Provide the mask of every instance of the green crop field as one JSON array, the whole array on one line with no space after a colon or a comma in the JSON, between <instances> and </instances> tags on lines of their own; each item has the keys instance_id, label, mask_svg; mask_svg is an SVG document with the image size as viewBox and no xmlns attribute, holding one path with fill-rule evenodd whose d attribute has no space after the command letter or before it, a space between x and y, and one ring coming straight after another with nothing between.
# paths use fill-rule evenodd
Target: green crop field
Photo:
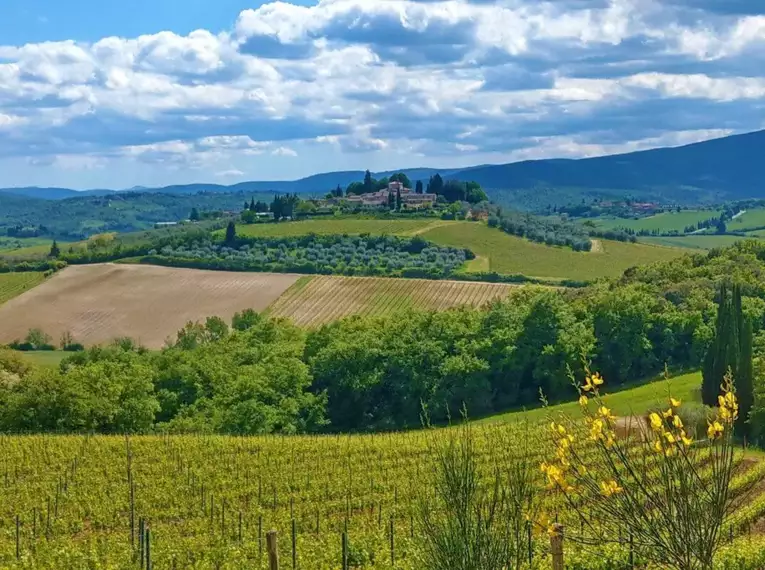
<instances>
[{"instance_id":1,"label":"green crop field","mask_svg":"<svg viewBox=\"0 0 765 570\"><path fill-rule=\"evenodd\" d=\"M45 278L43 272L21 272L19 273L0 273L0 304L2 304L43 282Z\"/></svg>"},{"instance_id":2,"label":"green crop field","mask_svg":"<svg viewBox=\"0 0 765 570\"><path fill-rule=\"evenodd\" d=\"M547 246L516 237L483 224L474 222L456 222L424 231L419 235L438 244L469 248L481 259L488 259L488 270L506 274L521 274L534 277L563 279L588 280L605 277L618 277L626 269L632 266L668 260L687 253L681 249L601 240L602 252L575 252L568 248Z\"/></svg>"},{"instance_id":3,"label":"green crop field","mask_svg":"<svg viewBox=\"0 0 765 570\"><path fill-rule=\"evenodd\" d=\"M26 351L20 353L25 360L42 367L57 367L63 359L73 354L71 352L57 351Z\"/></svg>"},{"instance_id":4,"label":"green crop field","mask_svg":"<svg viewBox=\"0 0 765 570\"><path fill-rule=\"evenodd\" d=\"M668 247L707 250L720 247L727 247L731 246L737 242L748 238L730 235L688 235L690 236L666 237L643 237L639 238L639 242L643 243L663 246Z\"/></svg>"},{"instance_id":5,"label":"green crop field","mask_svg":"<svg viewBox=\"0 0 765 570\"><path fill-rule=\"evenodd\" d=\"M238 226L238 234L246 236L285 236L304 235L312 232L319 234L354 234L365 233L380 234L385 233L406 236L418 235L439 245L468 248L478 256L467 264L465 271L491 271L507 274L520 274L534 277L558 279L590 280L603 277L617 277L630 266L667 260L686 253L682 249L608 241L600 241L599 252L575 252L568 248L547 246L513 236L480 222L450 221L427 219L400 220L350 219L330 219L272 224L257 224Z\"/></svg>"},{"instance_id":6,"label":"green crop field","mask_svg":"<svg viewBox=\"0 0 765 570\"><path fill-rule=\"evenodd\" d=\"M617 228L623 228L635 230L635 231L646 230L650 231L655 230L666 232L675 230L682 232L686 226L697 225L697 222L706 220L710 218L719 216L720 211L716 210L686 210L679 212L667 212L647 217L637 219L608 217L597 218L593 220L597 227L604 229Z\"/></svg>"},{"instance_id":7,"label":"green crop field","mask_svg":"<svg viewBox=\"0 0 765 570\"><path fill-rule=\"evenodd\" d=\"M238 568L267 569L266 532L276 530L282 568L341 569L344 541L347 545L348 567L369 570L421 570L416 550L423 534L416 515L429 488L436 460L431 448L448 434L447 429L367 435L297 436L266 436L156 435L152 436L52 435L2 436L0 443L5 475L0 503L0 568L138 568L147 551L150 562L142 566L159 569L232 570ZM517 460L520 442L532 437L531 463L548 459L554 447L542 413L518 413L473 426L480 473L489 468L507 468ZM763 542L746 535L744 529L765 511L761 489L728 519L736 565L720 567L750 570L758 567L752 561ZM607 549L570 542L566 549L568 562L589 570L627 567L628 548ZM663 382L610 395L609 404L638 413L666 404ZM544 509L574 532L580 528L577 518L559 495L541 495ZM551 568L548 534L534 531L529 543L536 569ZM764 463L749 463L748 470L734 477L730 495L740 496L752 475L762 475ZM673 395L693 399L699 375L691 375L673 380ZM568 405L545 410L552 415L573 409ZM744 466L740 451L733 461ZM582 447L587 456L595 450Z\"/></svg>"},{"instance_id":8,"label":"green crop field","mask_svg":"<svg viewBox=\"0 0 765 570\"><path fill-rule=\"evenodd\" d=\"M743 213L734 219L727 222L728 231L747 231L749 230L765 228L765 208L758 208L756 209L748 210Z\"/></svg>"},{"instance_id":9,"label":"green crop field","mask_svg":"<svg viewBox=\"0 0 765 570\"><path fill-rule=\"evenodd\" d=\"M443 224L443 221L431 218L380 220L382 219L334 218L316 219L293 222L252 224L237 226L237 234L248 237L274 237L306 235L312 233L323 235L340 234L357 234L368 233L373 234L412 235L431 227Z\"/></svg>"}]
</instances>

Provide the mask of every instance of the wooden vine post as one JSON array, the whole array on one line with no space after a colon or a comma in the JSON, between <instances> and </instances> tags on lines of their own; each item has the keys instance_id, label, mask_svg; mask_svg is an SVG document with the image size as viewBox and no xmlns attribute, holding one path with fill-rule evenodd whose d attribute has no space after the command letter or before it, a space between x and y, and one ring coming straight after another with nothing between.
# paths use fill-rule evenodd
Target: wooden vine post
<instances>
[{"instance_id":1,"label":"wooden vine post","mask_svg":"<svg viewBox=\"0 0 765 570\"><path fill-rule=\"evenodd\" d=\"M267 552L269 560L269 570L279 570L279 560L277 540L277 530L272 530L267 533L266 539L267 545Z\"/></svg>"},{"instance_id":2,"label":"wooden vine post","mask_svg":"<svg viewBox=\"0 0 765 570\"><path fill-rule=\"evenodd\" d=\"M552 570L564 570L563 542L564 540L564 525L555 522L552 527L552 531L550 538L552 561Z\"/></svg>"}]
</instances>

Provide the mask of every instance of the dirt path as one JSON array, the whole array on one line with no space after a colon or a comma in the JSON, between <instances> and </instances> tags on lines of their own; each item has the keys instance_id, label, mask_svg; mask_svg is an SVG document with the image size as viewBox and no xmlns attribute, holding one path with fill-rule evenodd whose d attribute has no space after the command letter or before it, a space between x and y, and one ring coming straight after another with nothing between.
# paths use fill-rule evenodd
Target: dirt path
<instances>
[{"instance_id":1,"label":"dirt path","mask_svg":"<svg viewBox=\"0 0 765 570\"><path fill-rule=\"evenodd\" d=\"M437 220L423 227L403 235L412 236L420 235L436 228L447 225L454 222L450 220Z\"/></svg>"},{"instance_id":2,"label":"dirt path","mask_svg":"<svg viewBox=\"0 0 765 570\"><path fill-rule=\"evenodd\" d=\"M602 241L598 239L592 239L591 242L592 243L592 247L590 251L592 253L603 253L604 251L603 244L602 246Z\"/></svg>"}]
</instances>

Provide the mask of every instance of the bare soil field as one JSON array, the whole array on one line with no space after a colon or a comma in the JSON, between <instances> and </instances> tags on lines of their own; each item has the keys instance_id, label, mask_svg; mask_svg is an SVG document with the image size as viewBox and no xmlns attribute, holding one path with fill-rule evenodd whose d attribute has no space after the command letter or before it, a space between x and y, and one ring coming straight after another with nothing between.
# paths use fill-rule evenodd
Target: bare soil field
<instances>
[{"instance_id":1,"label":"bare soil field","mask_svg":"<svg viewBox=\"0 0 765 570\"><path fill-rule=\"evenodd\" d=\"M250 308L261 311L278 298L298 280L299 276L290 274L246 273L181 269L142 265L99 264L69 267L44 283L0 306L0 344L23 338L30 328L39 328L51 336L55 344L63 333L69 330L77 341L87 345L103 343L118 337L130 336L148 348L159 348L189 321L203 320L209 316L219 316L228 322L235 312Z\"/></svg>"},{"instance_id":2,"label":"bare soil field","mask_svg":"<svg viewBox=\"0 0 765 570\"><path fill-rule=\"evenodd\" d=\"M439 281L420 279L408 279L365 277L317 276L301 278L269 308L268 315L276 317L287 317L300 326L315 327L353 314L378 315L413 309L443 310L460 305L480 306L492 300L505 298L516 285L459 281Z\"/></svg>"}]
</instances>

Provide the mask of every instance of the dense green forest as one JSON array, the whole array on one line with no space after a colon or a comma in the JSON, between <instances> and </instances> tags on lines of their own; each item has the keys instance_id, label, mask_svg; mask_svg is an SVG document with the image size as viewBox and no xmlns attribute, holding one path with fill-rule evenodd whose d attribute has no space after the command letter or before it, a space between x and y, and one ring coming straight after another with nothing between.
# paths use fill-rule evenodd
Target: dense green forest
<instances>
[{"instance_id":1,"label":"dense green forest","mask_svg":"<svg viewBox=\"0 0 765 570\"><path fill-rule=\"evenodd\" d=\"M189 195L176 195L156 193L122 193L106 196L87 196L54 201L21 197L0 192L0 235L23 237L34 237L42 235L63 240L79 240L102 232L132 232L153 227L155 223L180 221L188 218L194 207L200 212L223 211L239 212L245 202L253 199L271 201L272 194L216 193L201 193Z\"/></svg>"},{"instance_id":2,"label":"dense green forest","mask_svg":"<svg viewBox=\"0 0 765 570\"><path fill-rule=\"evenodd\" d=\"M418 427L423 404L434 421L442 421L465 405L473 417L537 403L540 389L554 400L574 395L566 371L581 376L583 353L613 386L655 376L667 366L678 369L700 367L715 330L718 284L727 279L740 285L743 312L752 322L755 347L765 343L765 245L746 241L735 247L630 270L619 280L576 291L526 288L484 310L458 309L442 313L414 312L384 317L353 317L310 331L244 310L229 324L213 317L204 324L188 324L173 345L158 353L145 352L126 340L107 348L94 348L66 359L59 370L35 370L7 353L3 356L0 389L0 430L93 430L111 432L161 429L237 433L302 432L393 429ZM755 392L763 392L763 365L755 358ZM753 417L762 417L763 401L755 400Z\"/></svg>"}]
</instances>

